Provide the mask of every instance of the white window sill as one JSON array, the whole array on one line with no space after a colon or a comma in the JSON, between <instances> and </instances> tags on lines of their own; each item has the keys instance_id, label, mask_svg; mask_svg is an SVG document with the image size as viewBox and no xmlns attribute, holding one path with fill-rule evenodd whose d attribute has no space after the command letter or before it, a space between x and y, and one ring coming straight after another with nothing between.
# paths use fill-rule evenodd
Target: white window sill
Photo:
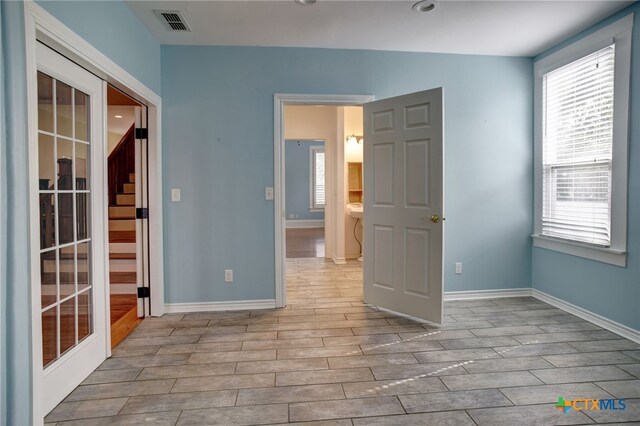
<instances>
[{"instance_id":1,"label":"white window sill","mask_svg":"<svg viewBox=\"0 0 640 426\"><path fill-rule=\"evenodd\" d=\"M310 208L309 211L312 212L324 212L325 209L323 208Z\"/></svg>"},{"instance_id":2,"label":"white window sill","mask_svg":"<svg viewBox=\"0 0 640 426\"><path fill-rule=\"evenodd\" d=\"M598 247L583 243L566 241L549 237L534 234L532 236L533 242L533 246L593 260L622 267L626 267L627 253L610 248Z\"/></svg>"}]
</instances>

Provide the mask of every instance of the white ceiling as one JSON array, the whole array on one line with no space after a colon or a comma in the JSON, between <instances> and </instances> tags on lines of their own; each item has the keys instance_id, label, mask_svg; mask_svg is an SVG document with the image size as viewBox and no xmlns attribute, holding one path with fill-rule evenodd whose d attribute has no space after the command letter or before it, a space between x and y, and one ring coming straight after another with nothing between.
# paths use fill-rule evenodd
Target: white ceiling
<instances>
[{"instance_id":1,"label":"white ceiling","mask_svg":"<svg viewBox=\"0 0 640 426\"><path fill-rule=\"evenodd\" d=\"M108 132L120 135L124 135L135 121L135 108L132 106L116 106L108 105L107 122ZM115 118L116 114L123 118Z\"/></svg>"},{"instance_id":2,"label":"white ceiling","mask_svg":"<svg viewBox=\"0 0 640 426\"><path fill-rule=\"evenodd\" d=\"M395 0L379 1L357 0L353 1L331 0L318 0L315 5L303 6L291 0L173 1L142 0L126 2L133 11L162 44L261 46L303 47L361 49L515 56L534 56L561 41L587 28L593 24L632 3L634 1L463 1L447 0L435 1L435 10L425 13L412 12L413 1ZM193 31L189 33L168 32L154 14L153 10L180 10Z\"/></svg>"}]
</instances>

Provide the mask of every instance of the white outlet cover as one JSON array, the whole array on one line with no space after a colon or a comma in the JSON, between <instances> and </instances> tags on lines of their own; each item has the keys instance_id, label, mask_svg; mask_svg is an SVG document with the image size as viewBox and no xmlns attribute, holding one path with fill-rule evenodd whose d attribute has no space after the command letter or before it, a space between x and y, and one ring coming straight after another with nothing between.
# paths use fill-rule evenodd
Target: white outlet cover
<instances>
[{"instance_id":1,"label":"white outlet cover","mask_svg":"<svg viewBox=\"0 0 640 426\"><path fill-rule=\"evenodd\" d=\"M265 187L265 199L268 200L273 200L274 198L274 191L273 187Z\"/></svg>"}]
</instances>

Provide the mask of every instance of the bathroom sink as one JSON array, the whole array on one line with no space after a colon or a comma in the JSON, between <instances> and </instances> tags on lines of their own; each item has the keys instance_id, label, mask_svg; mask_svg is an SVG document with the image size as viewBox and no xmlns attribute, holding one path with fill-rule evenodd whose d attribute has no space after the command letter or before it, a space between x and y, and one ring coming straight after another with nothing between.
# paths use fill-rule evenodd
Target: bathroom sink
<instances>
[{"instance_id":1,"label":"bathroom sink","mask_svg":"<svg viewBox=\"0 0 640 426\"><path fill-rule=\"evenodd\" d=\"M348 203L347 206L347 212L351 217L362 219L363 217L363 204L361 203Z\"/></svg>"}]
</instances>

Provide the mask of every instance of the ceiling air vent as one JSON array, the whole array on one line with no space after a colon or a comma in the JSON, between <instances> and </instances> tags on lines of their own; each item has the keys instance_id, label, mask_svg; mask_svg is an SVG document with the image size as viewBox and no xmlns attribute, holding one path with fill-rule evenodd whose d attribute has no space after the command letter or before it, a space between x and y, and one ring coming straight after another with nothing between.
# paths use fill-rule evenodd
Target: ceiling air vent
<instances>
[{"instance_id":1,"label":"ceiling air vent","mask_svg":"<svg viewBox=\"0 0 640 426\"><path fill-rule=\"evenodd\" d=\"M170 31L187 32L191 32L190 28L186 22L180 11L172 11L154 10L155 13L163 24L166 29Z\"/></svg>"}]
</instances>

